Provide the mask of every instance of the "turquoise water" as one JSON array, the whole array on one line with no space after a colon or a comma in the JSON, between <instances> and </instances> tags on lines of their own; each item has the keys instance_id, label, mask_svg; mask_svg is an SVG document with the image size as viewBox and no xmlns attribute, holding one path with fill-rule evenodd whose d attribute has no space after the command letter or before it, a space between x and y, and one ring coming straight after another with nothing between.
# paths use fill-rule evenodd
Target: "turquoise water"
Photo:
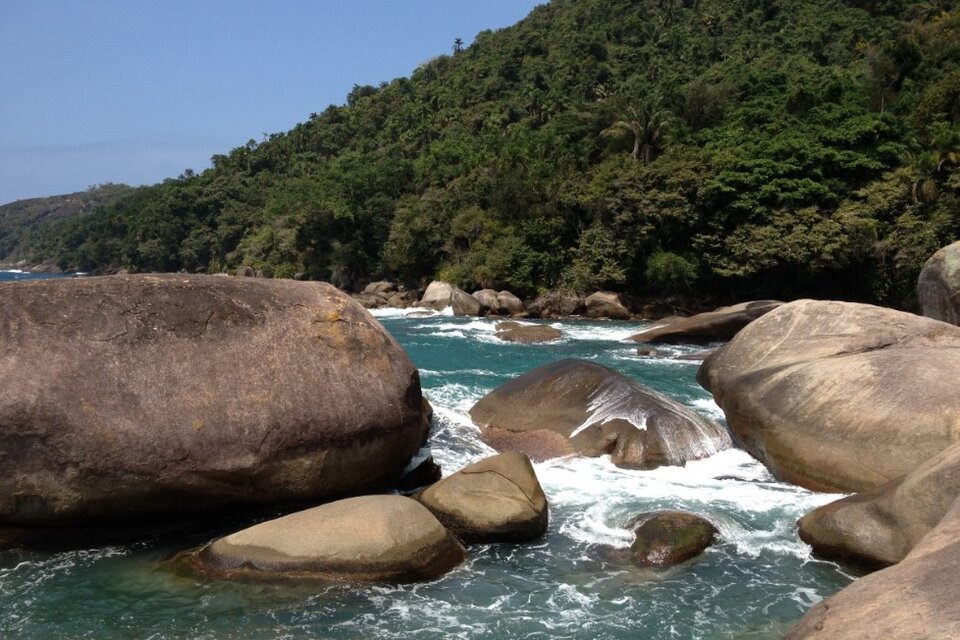
<instances>
[{"instance_id":1,"label":"turquoise water","mask_svg":"<svg viewBox=\"0 0 960 640\"><path fill-rule=\"evenodd\" d=\"M7 281L18 281L44 279L67 277L72 277L74 274L46 274L25 272L21 270L0 270L0 282Z\"/></svg>"},{"instance_id":2,"label":"turquoise water","mask_svg":"<svg viewBox=\"0 0 960 640\"><path fill-rule=\"evenodd\" d=\"M0 551L0 638L213 638L288 639L323 638L477 638L688 639L777 638L812 605L852 580L834 564L812 559L794 532L797 517L833 498L773 481L764 468L740 451L727 451L703 461L645 472L616 469L606 458L561 460L535 465L551 506L548 536L530 545L482 545L469 548L470 561L436 582L397 587L285 586L206 582L171 571L163 562L172 552L204 542L211 534L61 553ZM697 363L675 358L698 348L667 348L655 358L640 358L626 338L637 331L636 323L584 322L553 323L566 334L562 342L549 345L514 345L493 339L493 321L442 316L413 317L390 311L379 317L420 367L424 389L435 410L433 455L447 473L490 453L466 415L475 400L502 382L540 364L566 357L590 358L667 393L697 411L716 419L723 417L711 399L694 381ZM684 509L708 515L720 528L721 540L694 563L660 574L629 567L617 553L632 542L624 523L636 513L661 508Z\"/></svg>"}]
</instances>

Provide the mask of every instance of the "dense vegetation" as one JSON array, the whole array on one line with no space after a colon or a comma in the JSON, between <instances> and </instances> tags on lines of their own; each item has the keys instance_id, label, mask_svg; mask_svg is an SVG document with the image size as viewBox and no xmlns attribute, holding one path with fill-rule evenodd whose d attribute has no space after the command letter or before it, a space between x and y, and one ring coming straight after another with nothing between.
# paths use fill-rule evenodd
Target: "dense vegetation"
<instances>
[{"instance_id":1,"label":"dense vegetation","mask_svg":"<svg viewBox=\"0 0 960 640\"><path fill-rule=\"evenodd\" d=\"M94 185L86 191L63 195L21 200L0 206L0 261L20 259L26 260L32 249L44 234L46 226L76 216L91 213L98 207L111 204L133 191L129 186L114 184Z\"/></svg>"},{"instance_id":2,"label":"dense vegetation","mask_svg":"<svg viewBox=\"0 0 960 640\"><path fill-rule=\"evenodd\" d=\"M249 263L269 276L327 278L335 271L361 278L392 277L412 285L439 275L466 288L505 287L525 296L554 286L584 291L607 288L641 294L728 297L834 296L910 307L918 269L929 253L960 236L960 14L954 1L916 0L553 0L510 29L479 33L472 45L426 62L408 78L352 89L343 106L331 106L290 130L213 157L213 168L137 190L114 204L52 225L31 247L35 259L55 257L64 268L215 272Z\"/></svg>"}]
</instances>

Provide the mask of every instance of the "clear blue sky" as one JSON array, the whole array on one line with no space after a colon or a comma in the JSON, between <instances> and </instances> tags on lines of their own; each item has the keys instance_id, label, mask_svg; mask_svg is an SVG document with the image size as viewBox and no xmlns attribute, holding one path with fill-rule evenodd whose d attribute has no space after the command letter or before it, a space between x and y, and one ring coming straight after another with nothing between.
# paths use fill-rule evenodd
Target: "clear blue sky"
<instances>
[{"instance_id":1,"label":"clear blue sky","mask_svg":"<svg viewBox=\"0 0 960 640\"><path fill-rule=\"evenodd\" d=\"M332 103L340 104L354 84L373 84L410 74L420 63L450 51L456 36L469 44L478 31L513 25L542 0L0 0L0 202L83 190L97 183L147 184L209 166L209 158L269 133L284 131Z\"/></svg>"}]
</instances>

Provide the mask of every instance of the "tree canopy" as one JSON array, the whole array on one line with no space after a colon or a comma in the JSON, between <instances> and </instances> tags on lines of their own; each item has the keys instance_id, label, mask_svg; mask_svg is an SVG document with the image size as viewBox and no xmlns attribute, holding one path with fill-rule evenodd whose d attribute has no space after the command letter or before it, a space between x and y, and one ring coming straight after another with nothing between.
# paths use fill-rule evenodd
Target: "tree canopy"
<instances>
[{"instance_id":1,"label":"tree canopy","mask_svg":"<svg viewBox=\"0 0 960 640\"><path fill-rule=\"evenodd\" d=\"M66 269L217 272L248 263L269 276L327 278L336 269L360 279L390 277L414 286L439 275L466 288L503 287L525 296L547 288L612 288L634 293L751 297L837 297L911 308L917 272L929 253L960 236L960 15L955 2L931 0L823 0L552 0L512 28L479 33L472 44L424 63L409 76L374 86L355 86L342 105L332 105L293 128L213 157L211 169L131 191L112 204L43 226L25 250L36 260L54 258Z\"/></svg>"}]
</instances>

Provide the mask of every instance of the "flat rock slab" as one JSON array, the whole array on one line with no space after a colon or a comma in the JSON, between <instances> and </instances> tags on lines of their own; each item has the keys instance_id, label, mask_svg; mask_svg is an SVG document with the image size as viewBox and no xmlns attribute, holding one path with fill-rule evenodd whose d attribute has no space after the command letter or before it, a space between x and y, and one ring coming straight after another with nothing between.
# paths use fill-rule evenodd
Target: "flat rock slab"
<instances>
[{"instance_id":1,"label":"flat rock slab","mask_svg":"<svg viewBox=\"0 0 960 640\"><path fill-rule=\"evenodd\" d=\"M680 318L632 336L633 341L644 343L697 344L730 340L743 328L758 318L781 305L780 301L765 300L747 302L684 318Z\"/></svg>"},{"instance_id":2,"label":"flat rock slab","mask_svg":"<svg viewBox=\"0 0 960 640\"><path fill-rule=\"evenodd\" d=\"M449 529L464 542L522 542L538 538L545 533L548 523L548 503L529 458L519 452L507 452L478 461L428 487L418 498Z\"/></svg>"},{"instance_id":3,"label":"flat rock slab","mask_svg":"<svg viewBox=\"0 0 960 640\"><path fill-rule=\"evenodd\" d=\"M194 559L195 569L214 577L249 579L291 579L333 581L402 583L432 579L444 574L462 562L465 556L461 545L426 508L412 499L400 496L362 496L341 500L265 522L219 539L201 550Z\"/></svg>"},{"instance_id":4,"label":"flat rock slab","mask_svg":"<svg viewBox=\"0 0 960 640\"><path fill-rule=\"evenodd\" d=\"M730 440L726 431L715 423L691 411L668 397L631 380L611 369L589 361L569 359L541 366L496 388L476 403L469 413L473 421L480 428L484 440L500 451L516 450L536 460L574 453L591 456L609 454L615 465L630 468L652 468L665 464L682 464L688 460L705 457L729 447Z\"/></svg>"},{"instance_id":5,"label":"flat rock slab","mask_svg":"<svg viewBox=\"0 0 960 640\"><path fill-rule=\"evenodd\" d=\"M920 316L864 304L803 300L783 305L748 325L729 343L706 359L698 372L698 381L713 394L736 440L781 479L815 490L842 492L864 491L906 474L960 439L960 328Z\"/></svg>"},{"instance_id":6,"label":"flat rock slab","mask_svg":"<svg viewBox=\"0 0 960 640\"><path fill-rule=\"evenodd\" d=\"M221 509L232 506L314 501L391 485L423 443L429 430L429 408L423 401L417 371L398 343L361 307L333 287L322 283L170 274L55 280L0 284L0 524L56 525Z\"/></svg>"}]
</instances>

